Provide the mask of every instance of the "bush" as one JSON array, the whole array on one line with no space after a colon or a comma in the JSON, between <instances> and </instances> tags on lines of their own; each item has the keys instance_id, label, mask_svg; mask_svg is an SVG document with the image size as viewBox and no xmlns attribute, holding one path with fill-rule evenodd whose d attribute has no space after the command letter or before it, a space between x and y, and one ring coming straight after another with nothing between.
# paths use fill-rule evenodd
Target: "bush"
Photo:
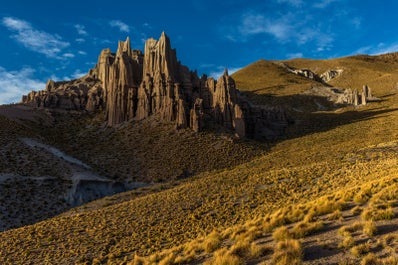
<instances>
[{"instance_id":1,"label":"bush","mask_svg":"<svg viewBox=\"0 0 398 265\"><path fill-rule=\"evenodd\" d=\"M280 241L276 246L272 259L273 263L279 265L292 265L301 264L302 262L302 258L303 254L302 251L301 246L298 240L292 239L285 239L287 240Z\"/></svg>"},{"instance_id":2,"label":"bush","mask_svg":"<svg viewBox=\"0 0 398 265\"><path fill-rule=\"evenodd\" d=\"M205 252L210 253L211 253L220 248L221 244L222 243L220 234L216 232L212 232L212 233L208 235L208 236L205 240L204 244L204 248Z\"/></svg>"},{"instance_id":3,"label":"bush","mask_svg":"<svg viewBox=\"0 0 398 265\"><path fill-rule=\"evenodd\" d=\"M204 264L208 265L239 265L243 264L242 260L238 257L228 252L226 248L223 248L214 253L214 257L209 261Z\"/></svg>"},{"instance_id":4,"label":"bush","mask_svg":"<svg viewBox=\"0 0 398 265\"><path fill-rule=\"evenodd\" d=\"M272 235L273 239L277 241L279 241L289 239L291 238L291 233L290 233L288 228L284 226L282 226L280 227L275 229L275 230Z\"/></svg>"}]
</instances>

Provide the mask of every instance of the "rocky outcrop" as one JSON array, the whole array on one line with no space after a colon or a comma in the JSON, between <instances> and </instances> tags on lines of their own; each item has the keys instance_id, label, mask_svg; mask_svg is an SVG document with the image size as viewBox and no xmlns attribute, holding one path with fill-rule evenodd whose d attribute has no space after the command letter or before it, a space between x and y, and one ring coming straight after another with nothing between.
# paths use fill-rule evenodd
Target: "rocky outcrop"
<instances>
[{"instance_id":1,"label":"rocky outcrop","mask_svg":"<svg viewBox=\"0 0 398 265\"><path fill-rule=\"evenodd\" d=\"M315 81L322 82L322 79L315 73L308 69L297 69L286 64L281 62L277 63L277 64L285 69L289 72L294 74L302 76Z\"/></svg>"},{"instance_id":2,"label":"rocky outcrop","mask_svg":"<svg viewBox=\"0 0 398 265\"><path fill-rule=\"evenodd\" d=\"M320 75L320 79L324 82L326 83L339 76L340 76L343 71L342 69L331 69L333 70L329 70Z\"/></svg>"},{"instance_id":3,"label":"rocky outcrop","mask_svg":"<svg viewBox=\"0 0 398 265\"><path fill-rule=\"evenodd\" d=\"M333 79L339 77L343 71L342 69L334 69L328 70L325 72L319 75L309 69L297 69L286 64L282 62L277 62L278 65L284 68L289 72L294 74L299 75L318 82L323 83L327 83Z\"/></svg>"},{"instance_id":4,"label":"rocky outcrop","mask_svg":"<svg viewBox=\"0 0 398 265\"><path fill-rule=\"evenodd\" d=\"M380 99L375 97L371 94L371 89L366 85L364 85L361 93L357 91L359 90L344 89L333 87L324 86L314 87L310 89L303 92L302 94L312 96L323 97L327 99L328 101L338 105L351 105L356 106L363 105L367 105L368 102L375 101L380 101Z\"/></svg>"},{"instance_id":5,"label":"rocky outcrop","mask_svg":"<svg viewBox=\"0 0 398 265\"><path fill-rule=\"evenodd\" d=\"M85 110L92 111L104 108L103 101L103 90L98 81L87 75L87 76L68 82L55 82L51 80L47 81L46 89L41 91L33 91L23 97L22 102L38 108L56 108L68 110L79 110L77 111Z\"/></svg>"},{"instance_id":6,"label":"rocky outcrop","mask_svg":"<svg viewBox=\"0 0 398 265\"><path fill-rule=\"evenodd\" d=\"M132 50L129 38L123 42L119 42L116 53L112 53L109 49L105 49L100 53L97 65L84 77L68 82L60 82L48 81L45 91L33 92L23 97L23 103L30 104L36 107L57 108L92 112L104 108L107 126L116 126L126 121L144 119L152 115L158 115L161 120L174 123L177 128L189 127L196 131L200 131L210 122L216 123L233 131L240 137L245 137L273 139L283 134L283 130L287 127L288 120L282 109L269 108L265 109L251 104L240 95L233 80L226 71L217 81L204 75L199 78L196 72L191 71L177 60L176 51L171 47L170 40L163 32L159 40L148 39L145 44L144 53L137 50Z\"/></svg>"}]
</instances>

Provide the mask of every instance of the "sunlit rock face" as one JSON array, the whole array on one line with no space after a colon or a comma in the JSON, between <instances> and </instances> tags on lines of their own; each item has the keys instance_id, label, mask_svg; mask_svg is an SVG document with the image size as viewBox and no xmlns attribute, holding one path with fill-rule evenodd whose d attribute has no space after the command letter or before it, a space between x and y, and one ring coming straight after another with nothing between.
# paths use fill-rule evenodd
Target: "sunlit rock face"
<instances>
[{"instance_id":1,"label":"sunlit rock face","mask_svg":"<svg viewBox=\"0 0 398 265\"><path fill-rule=\"evenodd\" d=\"M32 105L36 107L55 108L93 112L99 110L105 110L105 119L107 126L113 127L130 120L141 120L156 114L163 121L175 123L176 128L184 128L189 127L196 131L201 131L208 122L216 123L231 130L239 137L274 139L282 135L288 124L286 114L282 108L265 108L253 105L241 97L233 79L226 70L217 81L206 76L198 77L197 73L188 69L177 60L176 50L171 47L170 40L163 31L158 41L152 38L146 40L144 53L138 50L132 50L129 37L126 41L120 41L116 53L112 53L109 48L100 52L97 65L84 77L66 82L48 82L45 90L37 92L32 92L22 98L23 103Z\"/></svg>"}]
</instances>

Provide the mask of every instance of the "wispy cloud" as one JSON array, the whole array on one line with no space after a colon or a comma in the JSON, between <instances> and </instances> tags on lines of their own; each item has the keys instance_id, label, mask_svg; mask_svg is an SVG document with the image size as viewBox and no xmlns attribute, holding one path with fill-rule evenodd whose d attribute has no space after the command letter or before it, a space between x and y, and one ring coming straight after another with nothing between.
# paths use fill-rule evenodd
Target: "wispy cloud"
<instances>
[{"instance_id":1,"label":"wispy cloud","mask_svg":"<svg viewBox=\"0 0 398 265\"><path fill-rule=\"evenodd\" d=\"M303 58L304 54L303 56L303 53L299 52L297 53L290 53L286 55L286 59L302 58Z\"/></svg>"},{"instance_id":2,"label":"wispy cloud","mask_svg":"<svg viewBox=\"0 0 398 265\"><path fill-rule=\"evenodd\" d=\"M142 27L148 29L152 29L152 28L151 24L150 24L146 22L144 23L143 23Z\"/></svg>"},{"instance_id":3,"label":"wispy cloud","mask_svg":"<svg viewBox=\"0 0 398 265\"><path fill-rule=\"evenodd\" d=\"M22 95L26 94L32 90L39 90L45 88L45 83L33 77L35 70L30 67L25 67L19 70L15 71L8 71L4 68L0 66L0 104L16 103L21 101Z\"/></svg>"},{"instance_id":4,"label":"wispy cloud","mask_svg":"<svg viewBox=\"0 0 398 265\"><path fill-rule=\"evenodd\" d=\"M67 48L70 44L69 42L63 41L61 37L55 34L51 34L34 28L29 22L17 18L9 17L4 17L2 20L2 24L9 30L16 33L10 36L13 39L29 50L43 54L50 58L60 58L59 54L61 53L63 49Z\"/></svg>"},{"instance_id":5,"label":"wispy cloud","mask_svg":"<svg viewBox=\"0 0 398 265\"><path fill-rule=\"evenodd\" d=\"M86 72L83 72L79 69L75 70L71 75L72 76L67 77L67 76L62 79L64 80L71 80L79 78L87 74Z\"/></svg>"},{"instance_id":6,"label":"wispy cloud","mask_svg":"<svg viewBox=\"0 0 398 265\"><path fill-rule=\"evenodd\" d=\"M377 55L389 53L398 52L398 43L384 44L386 43L378 43L378 44L366 46L360 48L353 52L354 56L356 54L362 54Z\"/></svg>"},{"instance_id":7,"label":"wispy cloud","mask_svg":"<svg viewBox=\"0 0 398 265\"><path fill-rule=\"evenodd\" d=\"M313 25L306 20L305 16L299 19L296 14L288 13L276 18L271 18L259 13L248 12L242 15L241 21L238 30L238 34L243 37L236 37L235 40L245 40L245 38L255 35L266 34L270 35L281 43L295 43L299 45L303 45L312 42L316 44L320 50L324 50L332 44L334 40L333 35L323 31L318 25Z\"/></svg>"},{"instance_id":8,"label":"wispy cloud","mask_svg":"<svg viewBox=\"0 0 398 265\"><path fill-rule=\"evenodd\" d=\"M283 16L277 19L273 20L264 16L266 15L250 12L249 12L242 15L241 21L238 27L238 34L245 38L234 38L237 39L243 40L248 36L266 33L271 35L281 42L285 42L291 37L294 32L294 25L291 20L291 15L289 14Z\"/></svg>"},{"instance_id":9,"label":"wispy cloud","mask_svg":"<svg viewBox=\"0 0 398 265\"><path fill-rule=\"evenodd\" d=\"M62 57L67 58L73 58L76 56L72 53L64 53L62 56Z\"/></svg>"},{"instance_id":10,"label":"wispy cloud","mask_svg":"<svg viewBox=\"0 0 398 265\"><path fill-rule=\"evenodd\" d=\"M228 74L230 75L241 69L241 67L235 67L227 68L223 66L219 66L212 70L208 75L213 78L217 79L222 76L226 68L228 70Z\"/></svg>"},{"instance_id":11,"label":"wispy cloud","mask_svg":"<svg viewBox=\"0 0 398 265\"><path fill-rule=\"evenodd\" d=\"M299 6L303 5L303 1L301 0L277 0L277 3L282 4L282 3L286 3L291 5L295 7L299 7Z\"/></svg>"},{"instance_id":12,"label":"wispy cloud","mask_svg":"<svg viewBox=\"0 0 398 265\"><path fill-rule=\"evenodd\" d=\"M58 81L64 81L77 79L87 74L87 72L82 72L79 68L72 73L68 75L58 76L54 74L50 77L51 79L57 82Z\"/></svg>"},{"instance_id":13,"label":"wispy cloud","mask_svg":"<svg viewBox=\"0 0 398 265\"><path fill-rule=\"evenodd\" d=\"M130 27L125 23L120 20L113 20L109 22L109 24L111 27L115 27L119 29L119 31L128 33L129 31L130 33Z\"/></svg>"},{"instance_id":14,"label":"wispy cloud","mask_svg":"<svg viewBox=\"0 0 398 265\"><path fill-rule=\"evenodd\" d=\"M74 26L77 31L78 34L81 35L87 35L87 32L84 25L79 24L75 24Z\"/></svg>"},{"instance_id":15,"label":"wispy cloud","mask_svg":"<svg viewBox=\"0 0 398 265\"><path fill-rule=\"evenodd\" d=\"M313 5L316 8L322 9L325 8L331 4L331 3L339 1L337 0L321 0L323 1L319 1Z\"/></svg>"}]
</instances>

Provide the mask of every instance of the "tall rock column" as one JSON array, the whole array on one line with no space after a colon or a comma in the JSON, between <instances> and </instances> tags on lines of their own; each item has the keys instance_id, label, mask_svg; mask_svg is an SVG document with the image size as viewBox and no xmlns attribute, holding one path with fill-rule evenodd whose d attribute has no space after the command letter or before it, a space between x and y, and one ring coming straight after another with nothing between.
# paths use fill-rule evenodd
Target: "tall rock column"
<instances>
[{"instance_id":1,"label":"tall rock column","mask_svg":"<svg viewBox=\"0 0 398 265\"><path fill-rule=\"evenodd\" d=\"M233 129L233 123L234 115L235 111L234 106L237 102L236 88L234 80L228 75L228 71L226 69L223 75L219 79L216 84L216 86L213 95L213 100L212 100L214 112L214 117L218 123L228 128ZM210 90L214 90L211 87Z\"/></svg>"},{"instance_id":2,"label":"tall rock column","mask_svg":"<svg viewBox=\"0 0 398 265\"><path fill-rule=\"evenodd\" d=\"M115 61L111 68L109 75L108 86L106 87L107 91L107 97L106 116L108 125L112 126L120 123L127 120L127 106L128 90L133 87L133 73L132 68L131 57L129 57L129 52L125 49L130 46L128 39L125 43L119 41L118 49L116 54Z\"/></svg>"}]
</instances>

